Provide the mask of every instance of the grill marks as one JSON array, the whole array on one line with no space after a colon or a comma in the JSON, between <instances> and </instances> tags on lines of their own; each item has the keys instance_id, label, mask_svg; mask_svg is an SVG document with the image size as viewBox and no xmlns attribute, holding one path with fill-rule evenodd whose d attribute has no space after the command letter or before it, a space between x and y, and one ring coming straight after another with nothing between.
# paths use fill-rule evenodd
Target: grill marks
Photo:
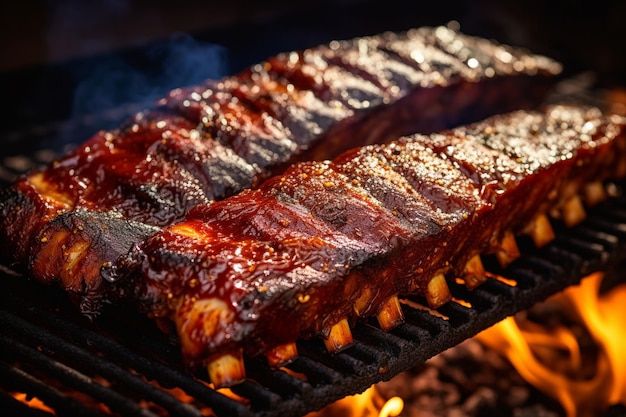
<instances>
[{"instance_id":1,"label":"grill marks","mask_svg":"<svg viewBox=\"0 0 626 417\"><path fill-rule=\"evenodd\" d=\"M181 336L183 354L188 365L223 364L242 351L253 356L292 343L300 337L322 336L333 351L345 348L351 340L349 323L363 316L377 316L385 328L399 321L396 296L414 294L424 295L435 309L450 298L445 278L466 277L468 289L485 280L479 255L494 254L504 266L516 258L515 234L529 233L549 238L551 230L544 215L568 212L570 200L584 193L589 171L594 172L593 183L620 175L626 140L623 118L604 117L595 109L553 105L543 112L514 112L440 134L404 138L387 145L375 145L349 151L331 162L301 162L252 191L246 191L220 202L194 208L184 221L149 238L111 270L111 277L147 314L174 318ZM202 317L207 298L225 320L208 328ZM239 365L232 379L222 372L211 377L218 386L234 383L241 375Z\"/></svg>"}]
</instances>

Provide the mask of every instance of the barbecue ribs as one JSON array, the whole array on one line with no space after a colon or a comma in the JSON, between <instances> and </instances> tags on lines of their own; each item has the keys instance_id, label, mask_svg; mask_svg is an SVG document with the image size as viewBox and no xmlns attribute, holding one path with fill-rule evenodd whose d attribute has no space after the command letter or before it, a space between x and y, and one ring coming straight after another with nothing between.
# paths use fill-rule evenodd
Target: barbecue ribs
<instances>
[{"instance_id":1,"label":"barbecue ribs","mask_svg":"<svg viewBox=\"0 0 626 417\"><path fill-rule=\"evenodd\" d=\"M493 255L504 267L518 256L515 236L529 235L538 247L546 244L553 236L550 217L571 226L585 217L584 204L593 204L603 198L603 181L626 176L626 137L624 117L603 114L596 108L553 104L542 111L518 111L438 134L409 136L384 145L371 145L346 152L332 161L301 162L256 188L212 204L201 204L190 210L184 220L153 234L104 272L119 294L130 299L141 311L157 319L171 320L176 326L186 363L191 367L206 366L213 382L219 386L234 384L245 376L242 355L266 354L274 367L297 356L296 339L321 336L332 353L351 343L350 325L359 318L376 316L384 330L403 322L398 296L421 294L434 309L450 299L446 279L462 279L470 289L486 280L480 257Z\"/></svg>"},{"instance_id":2,"label":"barbecue ribs","mask_svg":"<svg viewBox=\"0 0 626 417\"><path fill-rule=\"evenodd\" d=\"M29 173L4 190L0 202L0 250L3 262L45 283L58 283L73 297L84 314L97 315L103 302L111 301L104 291L100 269L128 251L134 244L181 219L191 208L219 200L256 185L298 160L324 160L356 145L385 142L411 132L431 132L507 110L533 106L541 100L561 69L559 64L547 58L440 27L340 41L297 52L284 53L221 80L213 80L197 87L175 90L149 110L140 113L119 129L98 133L70 153L44 169Z\"/></svg>"}]
</instances>

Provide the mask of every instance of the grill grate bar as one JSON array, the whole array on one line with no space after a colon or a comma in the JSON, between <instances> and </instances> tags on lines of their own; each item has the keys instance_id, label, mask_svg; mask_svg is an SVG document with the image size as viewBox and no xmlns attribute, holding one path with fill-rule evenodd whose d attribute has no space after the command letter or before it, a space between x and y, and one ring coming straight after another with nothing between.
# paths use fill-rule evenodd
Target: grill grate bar
<instances>
[{"instance_id":1,"label":"grill grate bar","mask_svg":"<svg viewBox=\"0 0 626 417\"><path fill-rule=\"evenodd\" d=\"M307 350L299 347L300 356L293 362L289 365L289 369L294 372L306 375L308 382L313 386L317 387L331 384L338 379L338 373L329 367L314 359L314 354Z\"/></svg>"},{"instance_id":2,"label":"grill grate bar","mask_svg":"<svg viewBox=\"0 0 626 417\"><path fill-rule=\"evenodd\" d=\"M45 344L53 353L53 357L58 354L68 357L71 368L65 368L76 374L73 382L80 386L80 382L95 386L92 390L100 399L113 401L112 407L125 412L131 411L136 412L142 411L141 407L135 410L135 402L127 403L126 396L114 394L114 390L104 389L87 374L87 372L95 372L104 377L113 385L120 385L142 394L143 399L152 401L164 407L174 416L200 416L197 409L183 403L152 385L143 381L132 373L112 361L106 360L86 351L75 344L69 343L65 340L20 318L5 312L0 312L0 320L7 323L6 327L12 331L16 331L33 345ZM25 359L30 358L32 352L24 345L25 351L19 355ZM46 356L41 356L37 359L40 364L50 358ZM52 367L59 362L51 361L44 366ZM3 342L10 343L4 339Z\"/></svg>"},{"instance_id":3,"label":"grill grate bar","mask_svg":"<svg viewBox=\"0 0 626 417\"><path fill-rule=\"evenodd\" d=\"M450 323L453 328L457 328L467 324L476 317L476 311L455 302L451 302L437 310L446 316L447 316Z\"/></svg>"},{"instance_id":4,"label":"grill grate bar","mask_svg":"<svg viewBox=\"0 0 626 417\"><path fill-rule=\"evenodd\" d=\"M355 327L353 334L358 342L350 349L346 353L363 359L363 362L370 363L383 364L389 360L389 356L396 356L401 352L401 348L404 340L390 333L383 331L371 324Z\"/></svg>"},{"instance_id":5,"label":"grill grate bar","mask_svg":"<svg viewBox=\"0 0 626 417\"><path fill-rule=\"evenodd\" d=\"M249 399L252 411L256 411L259 409L270 409L278 407L284 402L284 398L268 389L268 388L256 382L244 381L244 382L233 387L232 391L244 398ZM231 414L224 413L225 417L226 416ZM242 415L246 415L246 413L242 413Z\"/></svg>"},{"instance_id":6,"label":"grill grate bar","mask_svg":"<svg viewBox=\"0 0 626 417\"><path fill-rule=\"evenodd\" d=\"M172 362L165 364L153 358L137 354L132 350L116 341L109 336L93 331L88 324L81 320L77 322L53 314L46 317L46 327L50 327L53 333L39 335L35 331L28 328L37 321L38 310L25 310L21 317L27 317L29 321L17 319L11 325L22 323L25 331L39 336L37 342L42 342L56 350L69 353L74 350L78 352L74 358L85 356L84 362L88 368L92 366L94 357L77 346L81 346L86 349L90 346L97 346L98 351L107 355L107 360L97 359L101 366L108 369L111 363L121 364L138 372L149 380L154 378L162 387L177 387L197 398L202 398L216 410L225 414L232 413L239 415L245 415L246 408L240 403L222 395L203 383L176 369ZM122 381L126 380L127 385L132 385L133 389L148 398L153 397L169 409L174 410L180 408L180 402L168 394L164 395L152 385L146 384L134 377L130 379L127 369L116 367L111 370L99 370L107 377L113 377ZM179 410L180 415L197 415L197 409L189 407ZM8 303L15 306L28 302L19 296L14 296ZM143 340L151 346L159 343L153 339ZM55 334L63 334L66 340L56 338ZM4 312L0 311L0 318ZM118 324L117 329L121 328Z\"/></svg>"},{"instance_id":7,"label":"grill grate bar","mask_svg":"<svg viewBox=\"0 0 626 417\"><path fill-rule=\"evenodd\" d=\"M80 372L72 367L55 360L51 357L44 353L29 347L15 340L4 337L0 337L0 344L5 352L9 353L14 358L28 362L42 371L57 379L71 389L78 390L105 404L114 411L122 413L124 415L130 415L150 417L158 417L157 415L142 407L134 400L105 387L96 382L90 377Z\"/></svg>"},{"instance_id":8,"label":"grill grate bar","mask_svg":"<svg viewBox=\"0 0 626 417\"><path fill-rule=\"evenodd\" d=\"M252 361L246 361L246 369L251 379L272 390L272 392L277 394L283 398L291 398L294 396L301 396L311 392L311 385L302 380L291 375L282 370L273 370L264 362L260 360L254 360Z\"/></svg>"},{"instance_id":9,"label":"grill grate bar","mask_svg":"<svg viewBox=\"0 0 626 417\"><path fill-rule=\"evenodd\" d=\"M84 417L105 417L104 413L96 409L88 408L73 398L68 396L58 389L30 374L24 371L4 362L0 362L0 375L7 391L22 392L28 392L30 397L37 397L55 410L55 414L59 417L63 416ZM11 397L2 401L7 403L5 407L0 408L5 412L14 408L17 410L13 415L18 415L22 417L33 416L53 416L50 413L32 408L10 396L4 393L2 397Z\"/></svg>"},{"instance_id":10,"label":"grill grate bar","mask_svg":"<svg viewBox=\"0 0 626 417\"><path fill-rule=\"evenodd\" d=\"M318 385L327 384L333 384L343 379L343 375L348 373L341 361L341 353L334 355L329 355L321 342L315 341L306 341L298 343L298 352L303 356L315 362L314 376L319 379L312 381ZM310 366L314 364L309 363Z\"/></svg>"}]
</instances>

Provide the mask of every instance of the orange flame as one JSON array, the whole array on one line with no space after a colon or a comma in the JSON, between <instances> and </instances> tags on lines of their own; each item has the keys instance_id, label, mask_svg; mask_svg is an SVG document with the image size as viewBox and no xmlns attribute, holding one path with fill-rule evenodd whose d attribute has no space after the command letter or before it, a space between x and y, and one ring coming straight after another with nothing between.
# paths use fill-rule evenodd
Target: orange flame
<instances>
[{"instance_id":1,"label":"orange flame","mask_svg":"<svg viewBox=\"0 0 626 417\"><path fill-rule=\"evenodd\" d=\"M479 334L478 340L506 356L524 379L540 390L558 400L569 417L593 416L607 409L610 405L626 401L626 357L622 351L626 343L626 285L621 285L604 294L599 291L604 275L597 273L584 278L579 285L571 287L549 299L546 304L551 303L569 314L588 334L596 345L597 354L584 356L574 327L560 325L554 328L529 321L520 316L510 317Z\"/></svg>"},{"instance_id":2,"label":"orange flame","mask_svg":"<svg viewBox=\"0 0 626 417\"><path fill-rule=\"evenodd\" d=\"M403 401L398 397L393 397L385 401L374 385L360 394L345 397L325 407L320 411L309 413L304 417L395 417L399 416L403 409L404 405Z\"/></svg>"}]
</instances>

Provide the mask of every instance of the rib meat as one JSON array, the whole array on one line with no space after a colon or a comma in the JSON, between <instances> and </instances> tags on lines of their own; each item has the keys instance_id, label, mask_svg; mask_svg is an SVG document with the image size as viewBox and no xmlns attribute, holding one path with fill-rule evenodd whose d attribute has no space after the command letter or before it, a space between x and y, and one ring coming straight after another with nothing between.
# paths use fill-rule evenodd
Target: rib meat
<instances>
[{"instance_id":1,"label":"rib meat","mask_svg":"<svg viewBox=\"0 0 626 417\"><path fill-rule=\"evenodd\" d=\"M470 287L481 267L476 267L477 258L506 253L501 262L510 262L516 249L514 235L533 234L537 227L550 231L543 220L549 215L562 219L571 203L584 196L587 185L626 175L626 146L625 119L615 116L603 116L598 109L555 104L540 112L517 111L439 134L410 136L385 145L373 145L351 150L332 161L298 163L254 190L247 190L222 201L194 207L183 220L146 239L105 274L121 293L152 317L173 321L179 334L186 363L192 367L206 365L216 385L230 384L243 377L241 355L282 354L300 338L321 336L332 351L350 344L349 325L360 317L377 316L385 329L402 321L396 297L409 294L424 295L433 308L446 302L446 279L463 278Z\"/></svg>"},{"instance_id":2,"label":"rib meat","mask_svg":"<svg viewBox=\"0 0 626 417\"><path fill-rule=\"evenodd\" d=\"M281 54L224 79L208 81L200 86L176 90L116 130L99 133L50 166L22 177L6 190L1 200L0 249L5 262L43 282L57 282L74 296L85 314L96 314L105 298L99 269L128 251L136 242L181 219L191 208L224 198L254 186L298 160L324 160L354 146L388 141L408 132L429 132L506 110L532 106L540 101L560 70L559 64L545 57L483 39L471 37L443 26L341 41L301 51Z\"/></svg>"}]
</instances>

